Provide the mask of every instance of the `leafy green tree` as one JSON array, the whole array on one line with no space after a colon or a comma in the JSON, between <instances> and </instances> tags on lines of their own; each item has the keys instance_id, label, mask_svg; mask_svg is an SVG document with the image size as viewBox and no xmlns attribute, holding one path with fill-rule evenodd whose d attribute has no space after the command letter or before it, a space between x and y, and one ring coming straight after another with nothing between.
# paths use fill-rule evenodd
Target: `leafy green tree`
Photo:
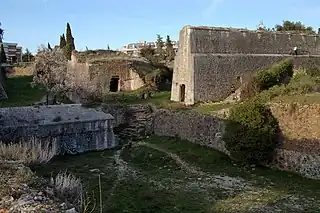
<instances>
[{"instance_id":1,"label":"leafy green tree","mask_svg":"<svg viewBox=\"0 0 320 213\"><path fill-rule=\"evenodd\" d=\"M165 46L166 46L166 59L170 61L174 60L175 53L172 42L169 35L167 35Z\"/></svg>"},{"instance_id":2,"label":"leafy green tree","mask_svg":"<svg viewBox=\"0 0 320 213\"><path fill-rule=\"evenodd\" d=\"M60 37L60 46L59 44L60 48L64 48L66 45L66 39L64 34L63 33Z\"/></svg>"},{"instance_id":3,"label":"leafy green tree","mask_svg":"<svg viewBox=\"0 0 320 213\"><path fill-rule=\"evenodd\" d=\"M108 50L110 50L110 46L108 44L107 49Z\"/></svg>"},{"instance_id":4,"label":"leafy green tree","mask_svg":"<svg viewBox=\"0 0 320 213\"><path fill-rule=\"evenodd\" d=\"M0 63L6 63L7 61L7 60L4 48L3 44L1 44L0 55Z\"/></svg>"},{"instance_id":5,"label":"leafy green tree","mask_svg":"<svg viewBox=\"0 0 320 213\"><path fill-rule=\"evenodd\" d=\"M31 52L30 52L27 48L25 53L23 53L22 58L22 62L29 62L34 61L34 57Z\"/></svg>"},{"instance_id":6,"label":"leafy green tree","mask_svg":"<svg viewBox=\"0 0 320 213\"><path fill-rule=\"evenodd\" d=\"M71 58L72 51L75 50L74 38L73 38L70 25L71 24L67 23L66 34L66 43L65 52L66 58L70 60Z\"/></svg>"},{"instance_id":7,"label":"leafy green tree","mask_svg":"<svg viewBox=\"0 0 320 213\"><path fill-rule=\"evenodd\" d=\"M292 21L292 22L287 20L282 22L284 23L281 25L276 25L275 28L276 31L294 31L306 33L315 33L315 32L311 26L306 26L299 21L296 22Z\"/></svg>"}]
</instances>

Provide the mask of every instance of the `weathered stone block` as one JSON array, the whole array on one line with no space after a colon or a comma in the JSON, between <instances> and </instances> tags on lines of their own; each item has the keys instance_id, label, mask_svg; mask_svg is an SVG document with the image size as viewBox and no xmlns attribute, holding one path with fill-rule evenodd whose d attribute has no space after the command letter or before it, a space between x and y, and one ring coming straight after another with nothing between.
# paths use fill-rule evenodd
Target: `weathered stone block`
<instances>
[{"instance_id":1,"label":"weathered stone block","mask_svg":"<svg viewBox=\"0 0 320 213\"><path fill-rule=\"evenodd\" d=\"M114 118L109 114L91 109L84 108L79 105L71 104L73 105L58 105L35 107L25 107L1 108L0 112L2 124L0 128L0 139L5 142L9 142L23 139L27 140L31 137L35 137L47 140L58 145L58 154L71 154L80 153L93 150L99 150L117 147L117 141L113 132L112 122Z\"/></svg>"}]
</instances>

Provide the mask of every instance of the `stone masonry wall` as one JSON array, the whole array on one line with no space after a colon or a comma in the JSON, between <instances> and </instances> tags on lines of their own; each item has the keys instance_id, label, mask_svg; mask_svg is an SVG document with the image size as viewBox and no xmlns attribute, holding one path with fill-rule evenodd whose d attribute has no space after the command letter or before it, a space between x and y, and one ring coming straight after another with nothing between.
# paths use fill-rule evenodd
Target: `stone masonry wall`
<instances>
[{"instance_id":1,"label":"stone masonry wall","mask_svg":"<svg viewBox=\"0 0 320 213\"><path fill-rule=\"evenodd\" d=\"M109 92L109 87L111 78L115 76L119 76L119 91L131 91L136 90L144 86L144 82L142 79L134 69L131 61L122 60L118 59L116 60L104 60L91 63L90 67L90 71L91 77L99 81L102 86L104 92Z\"/></svg>"},{"instance_id":2,"label":"stone masonry wall","mask_svg":"<svg viewBox=\"0 0 320 213\"><path fill-rule=\"evenodd\" d=\"M21 140L26 141L35 138L40 139L49 143L56 143L58 150L58 154L72 154L95 150L100 150L109 148L113 148L118 144L113 132L113 117L109 114L89 109L82 108L80 105L48 105L50 106L38 107L24 107L2 108L0 110L0 140L6 143L17 142Z\"/></svg>"},{"instance_id":3,"label":"stone masonry wall","mask_svg":"<svg viewBox=\"0 0 320 213\"><path fill-rule=\"evenodd\" d=\"M174 137L176 136L182 139L189 140L189 141L213 148L227 154L229 152L225 149L225 145L221 138L222 138L224 131L225 125L224 121L219 118L213 116L203 115L196 113L176 112L172 112L168 110L161 109L154 112L154 134L161 136L169 136Z\"/></svg>"},{"instance_id":4,"label":"stone masonry wall","mask_svg":"<svg viewBox=\"0 0 320 213\"><path fill-rule=\"evenodd\" d=\"M320 179L320 125L319 121L320 117L319 113L320 111L320 104L277 103L271 103L270 108L273 114L278 120L281 132L279 148L275 156L273 164L283 170L294 171L303 174L308 177L313 178Z\"/></svg>"},{"instance_id":5,"label":"stone masonry wall","mask_svg":"<svg viewBox=\"0 0 320 213\"><path fill-rule=\"evenodd\" d=\"M320 139L320 126L318 116L314 116L320 113L320 105L306 106L298 106L295 113L291 114L292 112L289 105L281 104L273 104L271 107L272 112L279 122L280 128L284 136L280 138L281 142L275 152L274 158L270 165L283 170L296 172L313 179L320 179ZM174 112L163 109L157 109L152 114L152 121L147 123L156 135L163 136L177 137L218 150L228 155L229 153L226 149L222 137L224 133L225 124L225 120L212 115L204 115L196 113L186 112ZM126 111L135 106L117 107L119 106L107 106L104 111L111 114L115 117L115 126L126 123L130 118L126 116ZM147 106L139 106L142 107L149 107Z\"/></svg>"},{"instance_id":6,"label":"stone masonry wall","mask_svg":"<svg viewBox=\"0 0 320 213\"><path fill-rule=\"evenodd\" d=\"M267 55L263 56L255 55L228 55L224 56L213 54L215 55L206 55L198 55L194 56L194 102L211 100L212 101L219 101L228 97L232 92L232 88L238 88L241 84L241 80L245 74L252 73L255 71L270 67L269 66L288 57L284 56L279 56ZM295 67L307 66L312 62L320 65L320 57L297 56L293 60Z\"/></svg>"},{"instance_id":7,"label":"stone masonry wall","mask_svg":"<svg viewBox=\"0 0 320 213\"><path fill-rule=\"evenodd\" d=\"M298 33L277 32L259 31L255 31L243 29L208 27L200 27L186 26L183 30L190 30L190 37L191 53L218 53L233 54L237 53L252 54L288 54L293 47L296 46L300 49L307 51L311 54L319 54L320 48L320 37L317 35L310 35Z\"/></svg>"},{"instance_id":8,"label":"stone masonry wall","mask_svg":"<svg viewBox=\"0 0 320 213\"><path fill-rule=\"evenodd\" d=\"M307 62L311 59L320 63L320 38L316 35L295 34L274 32L252 31L240 29L185 26L180 32L180 37L179 50L175 60L173 76L171 99L173 101L180 101L181 89L180 85L185 85L185 98L184 103L189 105L203 101L219 101L228 97L232 91L231 86L237 86L239 81L244 73L250 73L270 66L274 63L291 56L289 54L295 46L298 47L299 56L293 59L299 64Z\"/></svg>"},{"instance_id":9,"label":"stone masonry wall","mask_svg":"<svg viewBox=\"0 0 320 213\"><path fill-rule=\"evenodd\" d=\"M180 32L179 45L179 49L178 53L175 57L174 64L174 69L172 81L171 98L171 100L176 101L180 101L180 86L184 84L186 89L185 92L185 102L188 103L193 103L194 97L194 93L193 70L191 70L193 61L191 60L190 59L190 41L188 38L188 33L190 33L186 30L181 30Z\"/></svg>"},{"instance_id":10,"label":"stone masonry wall","mask_svg":"<svg viewBox=\"0 0 320 213\"><path fill-rule=\"evenodd\" d=\"M111 78L116 76L119 77L119 84L118 89L122 91L132 91L140 88L144 86L144 82L135 69L133 65L132 61L123 59L102 59L89 62L91 63L83 62L79 62L74 53L72 56L72 60L68 62L69 81L69 85L74 85L79 87L88 93L104 93L109 92L110 82ZM136 62L142 64L144 62Z\"/></svg>"}]
</instances>

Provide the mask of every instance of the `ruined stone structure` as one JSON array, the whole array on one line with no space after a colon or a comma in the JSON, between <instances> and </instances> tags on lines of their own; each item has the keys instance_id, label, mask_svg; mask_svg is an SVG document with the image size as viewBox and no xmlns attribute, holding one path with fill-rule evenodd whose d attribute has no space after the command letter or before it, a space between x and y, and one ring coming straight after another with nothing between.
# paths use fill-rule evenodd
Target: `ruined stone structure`
<instances>
[{"instance_id":1,"label":"ruined stone structure","mask_svg":"<svg viewBox=\"0 0 320 213\"><path fill-rule=\"evenodd\" d=\"M77 84L85 90L96 93L98 92L103 93L123 91L134 91L144 86L145 84L144 78L146 74L157 70L151 64L144 60L139 58L134 58L113 53L97 54L100 52L90 52L90 54L76 53L74 51L71 61L68 62L68 71L71 77L70 84Z\"/></svg>"},{"instance_id":2,"label":"ruined stone structure","mask_svg":"<svg viewBox=\"0 0 320 213\"><path fill-rule=\"evenodd\" d=\"M174 70L172 83L171 100L184 102L186 104L192 104L203 101L219 101L225 99L233 92L233 88L239 88L242 82L243 75L268 67L272 64L288 57L292 57L289 53L297 46L299 55L294 57L294 62L295 66L299 66L307 64L310 62L320 63L320 38L316 35L295 34L279 32L251 31L243 29L186 26L180 31L179 50L175 60Z\"/></svg>"},{"instance_id":3,"label":"ruined stone structure","mask_svg":"<svg viewBox=\"0 0 320 213\"><path fill-rule=\"evenodd\" d=\"M72 154L95 150L100 150L117 147L117 139L113 132L113 122L114 118L109 114L91 109L87 109L80 106L82 105L72 104L70 105L54 105L35 107L36 106L24 107L0 108L0 141L9 142L17 141L22 139L27 140L31 138L37 138L48 142L49 143L56 143L58 150L58 154Z\"/></svg>"}]
</instances>

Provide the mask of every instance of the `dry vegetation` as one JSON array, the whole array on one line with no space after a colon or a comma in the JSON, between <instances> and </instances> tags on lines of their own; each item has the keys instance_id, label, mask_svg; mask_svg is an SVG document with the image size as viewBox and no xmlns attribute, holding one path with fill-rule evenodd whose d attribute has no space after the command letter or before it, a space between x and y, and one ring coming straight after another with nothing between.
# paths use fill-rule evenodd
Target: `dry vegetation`
<instances>
[{"instance_id":1,"label":"dry vegetation","mask_svg":"<svg viewBox=\"0 0 320 213\"><path fill-rule=\"evenodd\" d=\"M36 176L27 166L31 166L47 164L55 155L58 152L55 143L51 144L46 141L40 141L36 139L33 139L28 141L22 141L18 143L14 143L6 144L0 141L0 210L13 209L13 211L22 211L17 203L22 202L26 202L26 198L31 208L53 208L55 211L61 203L65 201L74 205L80 209L85 205L82 201L83 197L81 180L65 172L61 172L56 175L56 177L52 178L50 183L43 179ZM48 204L48 199L54 199L46 197L39 200L33 199L33 194L36 192L43 193L42 191L46 188L47 192L51 185L53 189L53 194L47 195L60 198L60 203L55 199L55 201ZM8 199L11 201L2 202L3 199ZM31 201L27 199L32 199Z\"/></svg>"},{"instance_id":2,"label":"dry vegetation","mask_svg":"<svg viewBox=\"0 0 320 213\"><path fill-rule=\"evenodd\" d=\"M50 143L46 141L42 142L37 139L33 138L33 139L26 141L21 141L18 143L13 143L7 144L0 142L0 160L3 161L17 161L26 165L30 165L48 163L55 155L57 151L57 148L55 143L50 144Z\"/></svg>"},{"instance_id":3,"label":"dry vegetation","mask_svg":"<svg viewBox=\"0 0 320 213\"><path fill-rule=\"evenodd\" d=\"M80 179L66 172L60 172L56 177L51 179L51 183L54 187L54 189L59 197L65 198L71 202L73 203L78 202L81 198L83 194L83 188Z\"/></svg>"},{"instance_id":4,"label":"dry vegetation","mask_svg":"<svg viewBox=\"0 0 320 213\"><path fill-rule=\"evenodd\" d=\"M17 76L29 76L33 75L33 63L25 66L19 66L13 67L14 71L15 71L14 75Z\"/></svg>"}]
</instances>

